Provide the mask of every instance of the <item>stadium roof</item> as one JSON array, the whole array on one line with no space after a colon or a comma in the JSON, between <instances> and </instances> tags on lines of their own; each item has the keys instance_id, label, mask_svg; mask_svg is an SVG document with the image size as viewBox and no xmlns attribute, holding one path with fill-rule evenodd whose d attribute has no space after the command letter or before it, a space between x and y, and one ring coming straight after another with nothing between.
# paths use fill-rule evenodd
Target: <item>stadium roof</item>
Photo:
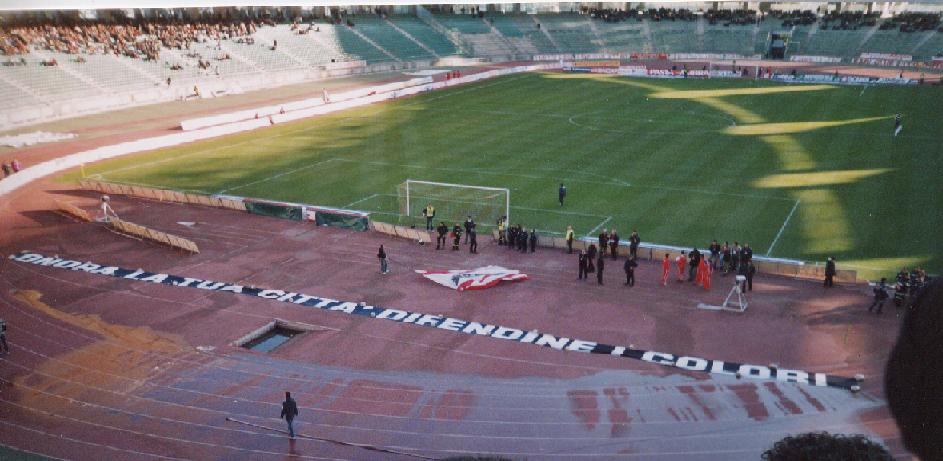
<instances>
[{"instance_id":1,"label":"stadium roof","mask_svg":"<svg viewBox=\"0 0 943 461\"><path fill-rule=\"evenodd\" d=\"M495 1L478 2L467 0L439 0L432 2L422 2L399 0L331 0L326 1L296 0L228 0L224 1L188 0L0 0L0 10L14 11L21 10L80 10L142 8L160 8L227 7L270 6L276 7L287 6L338 6L361 5L400 5L423 4L470 4L477 5L505 3L555 3L535 0ZM908 4L935 4L943 6L943 0L910 0ZM685 0L662 0L645 3L653 4L684 3L693 3ZM844 3L880 3L865 1L851 0ZM829 3L821 0L821 2L801 2L804 3ZM732 2L736 0L719 0L723 2ZM769 2L773 3L796 3L794 2Z\"/></svg>"}]
</instances>

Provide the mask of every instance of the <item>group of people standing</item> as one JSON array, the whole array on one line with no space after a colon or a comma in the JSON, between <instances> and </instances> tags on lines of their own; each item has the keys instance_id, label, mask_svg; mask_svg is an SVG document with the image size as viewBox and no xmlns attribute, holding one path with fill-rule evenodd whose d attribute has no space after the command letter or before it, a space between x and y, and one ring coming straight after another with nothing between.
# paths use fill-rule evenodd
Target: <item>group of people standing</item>
<instances>
[{"instance_id":1,"label":"group of people standing","mask_svg":"<svg viewBox=\"0 0 943 461\"><path fill-rule=\"evenodd\" d=\"M498 238L498 245L504 245L509 249L514 249L525 254L528 250L532 253L536 251L538 237L534 228L528 230L519 224L508 226L506 216L503 216L497 220Z\"/></svg>"},{"instance_id":2,"label":"group of people standing","mask_svg":"<svg viewBox=\"0 0 943 461\"><path fill-rule=\"evenodd\" d=\"M616 229L608 230L604 228L598 237L598 245L594 243L589 245L586 251L579 250L579 267L578 280L587 279L589 273L596 273L597 284L603 285L603 276L607 251L612 260L616 260L618 256L618 248L620 239ZM638 266L637 259L637 251L641 241L637 231L633 230L629 240L629 254L623 266L626 277L625 285L634 287L635 279L634 271ZM572 253L572 244L574 237L572 226L568 226L565 235L568 249L568 253Z\"/></svg>"}]
</instances>

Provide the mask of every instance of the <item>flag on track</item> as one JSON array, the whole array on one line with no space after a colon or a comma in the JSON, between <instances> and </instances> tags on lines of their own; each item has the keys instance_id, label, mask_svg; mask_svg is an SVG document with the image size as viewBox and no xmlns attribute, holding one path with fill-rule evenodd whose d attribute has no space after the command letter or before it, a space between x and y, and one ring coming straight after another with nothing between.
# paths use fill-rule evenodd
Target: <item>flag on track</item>
<instances>
[{"instance_id":1,"label":"flag on track","mask_svg":"<svg viewBox=\"0 0 943 461\"><path fill-rule=\"evenodd\" d=\"M488 266L470 270L458 270L436 271L416 270L415 272L439 284L459 291L484 289L492 287L503 281L510 281L527 280L528 276L517 270L512 270L497 266Z\"/></svg>"}]
</instances>

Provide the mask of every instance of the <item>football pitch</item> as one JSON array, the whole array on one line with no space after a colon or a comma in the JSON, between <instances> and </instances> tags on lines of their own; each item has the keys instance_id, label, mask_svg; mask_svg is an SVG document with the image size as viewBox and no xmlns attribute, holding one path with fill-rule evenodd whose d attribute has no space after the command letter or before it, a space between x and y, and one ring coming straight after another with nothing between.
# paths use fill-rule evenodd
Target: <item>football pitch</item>
<instances>
[{"instance_id":1,"label":"football pitch","mask_svg":"<svg viewBox=\"0 0 943 461\"><path fill-rule=\"evenodd\" d=\"M943 87L862 87L819 85L792 85L736 80L654 80L579 74L536 73L513 75L260 130L89 165L85 174L104 180L157 187L262 198L370 211L374 220L401 223L420 222L403 216L397 187L408 179L504 188L510 189L511 222L559 236L569 224L582 236L615 227L624 238L636 228L645 242L682 246L705 246L712 240L749 243L757 254L819 262L834 254L840 267L858 269L863 277L889 276L902 266L921 266L933 273L943 272L943 257L937 235L942 225ZM557 202L557 188L562 181L569 190L564 207ZM893 137L894 113L902 113L904 130Z\"/></svg>"}]
</instances>

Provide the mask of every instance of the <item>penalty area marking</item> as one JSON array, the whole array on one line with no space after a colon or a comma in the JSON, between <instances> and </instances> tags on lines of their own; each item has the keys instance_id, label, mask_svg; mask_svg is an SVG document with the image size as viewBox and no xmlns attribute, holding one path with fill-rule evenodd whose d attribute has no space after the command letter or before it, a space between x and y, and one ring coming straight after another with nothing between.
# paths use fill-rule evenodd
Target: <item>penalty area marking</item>
<instances>
[{"instance_id":1,"label":"penalty area marking","mask_svg":"<svg viewBox=\"0 0 943 461\"><path fill-rule=\"evenodd\" d=\"M612 218L612 216L607 216L606 218L595 227L586 234L585 235L586 237L590 237L599 229L603 226L607 224Z\"/></svg>"},{"instance_id":2,"label":"penalty area marking","mask_svg":"<svg viewBox=\"0 0 943 461\"><path fill-rule=\"evenodd\" d=\"M766 253L767 258L771 255L772 251L780 238L783 232L787 226L791 218L795 212L801 201L797 199L778 232Z\"/></svg>"}]
</instances>

